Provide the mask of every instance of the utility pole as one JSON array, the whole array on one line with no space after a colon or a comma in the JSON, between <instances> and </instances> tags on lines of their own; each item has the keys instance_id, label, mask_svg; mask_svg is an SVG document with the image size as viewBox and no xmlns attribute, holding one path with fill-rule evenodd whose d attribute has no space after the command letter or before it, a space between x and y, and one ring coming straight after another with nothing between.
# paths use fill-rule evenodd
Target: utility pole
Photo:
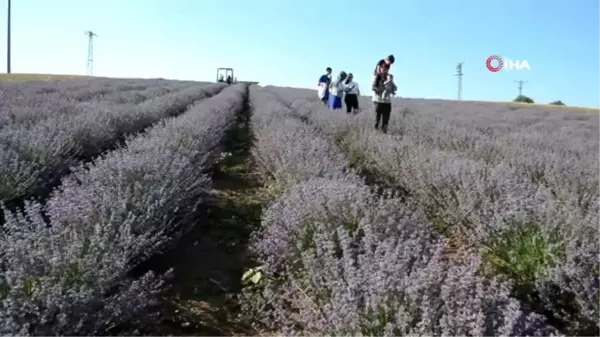
<instances>
[{"instance_id":1,"label":"utility pole","mask_svg":"<svg viewBox=\"0 0 600 337\"><path fill-rule=\"evenodd\" d=\"M94 32L90 31L85 31L85 33L88 37L88 48L87 69L87 75L89 76L93 76L93 38L98 36Z\"/></svg>"},{"instance_id":2,"label":"utility pole","mask_svg":"<svg viewBox=\"0 0 600 337\"><path fill-rule=\"evenodd\" d=\"M518 88L519 92L519 96L522 96L522 92L523 84L528 82L526 81L521 80L517 81L515 79L515 82L519 84Z\"/></svg>"},{"instance_id":3,"label":"utility pole","mask_svg":"<svg viewBox=\"0 0 600 337\"><path fill-rule=\"evenodd\" d=\"M7 74L11 74L11 0L8 0L7 17Z\"/></svg>"},{"instance_id":4,"label":"utility pole","mask_svg":"<svg viewBox=\"0 0 600 337\"><path fill-rule=\"evenodd\" d=\"M458 77L458 100L462 100L462 76L465 74L462 72L464 61L459 63L458 64L456 68L457 72L457 74L453 75Z\"/></svg>"}]
</instances>

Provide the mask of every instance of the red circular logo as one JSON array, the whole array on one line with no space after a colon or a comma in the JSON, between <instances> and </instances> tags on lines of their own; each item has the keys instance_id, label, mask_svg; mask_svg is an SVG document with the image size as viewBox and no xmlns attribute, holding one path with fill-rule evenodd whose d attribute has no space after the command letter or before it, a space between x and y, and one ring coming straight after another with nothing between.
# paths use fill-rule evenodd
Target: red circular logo
<instances>
[{"instance_id":1,"label":"red circular logo","mask_svg":"<svg viewBox=\"0 0 600 337\"><path fill-rule=\"evenodd\" d=\"M486 61L486 66L490 72L497 72L501 70L503 67L503 62L502 58L496 55L491 55L493 56L489 56ZM492 63L495 59L496 60L498 64L495 66L492 65Z\"/></svg>"}]
</instances>

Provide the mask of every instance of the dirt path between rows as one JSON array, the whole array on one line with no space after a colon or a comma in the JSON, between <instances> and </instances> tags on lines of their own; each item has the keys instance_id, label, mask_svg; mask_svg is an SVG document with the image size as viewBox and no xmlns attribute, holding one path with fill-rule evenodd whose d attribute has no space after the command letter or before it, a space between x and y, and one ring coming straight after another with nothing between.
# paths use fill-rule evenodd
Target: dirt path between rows
<instances>
[{"instance_id":1,"label":"dirt path between rows","mask_svg":"<svg viewBox=\"0 0 600 337\"><path fill-rule=\"evenodd\" d=\"M249 236L259 226L263 203L261 184L253 173L251 151L253 140L250 122L251 114L246 97L245 107L239 115L235 125L226 135L224 157L211 173L217 198L206 210L206 218L199 221L194 230L183 239L176 251L169 255L168 259L174 271L171 293L168 299L168 317L157 333L163 335L227 336L236 335L256 335L257 333L237 318L237 305L233 298L241 289L241 276L250 263L246 253Z\"/></svg>"}]
</instances>

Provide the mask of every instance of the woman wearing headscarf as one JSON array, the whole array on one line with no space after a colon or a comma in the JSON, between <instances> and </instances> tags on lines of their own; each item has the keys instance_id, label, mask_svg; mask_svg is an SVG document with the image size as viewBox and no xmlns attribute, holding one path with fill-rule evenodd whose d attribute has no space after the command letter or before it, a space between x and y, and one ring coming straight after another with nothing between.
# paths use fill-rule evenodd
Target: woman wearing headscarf
<instances>
[{"instance_id":1,"label":"woman wearing headscarf","mask_svg":"<svg viewBox=\"0 0 600 337\"><path fill-rule=\"evenodd\" d=\"M353 112L357 114L359 107L358 96L360 96L360 92L359 87L357 83L353 81L353 74L349 73L345 81L344 80L345 88L345 94L344 101L346 105L348 115Z\"/></svg>"},{"instance_id":2,"label":"woman wearing headscarf","mask_svg":"<svg viewBox=\"0 0 600 337\"><path fill-rule=\"evenodd\" d=\"M347 78L347 74L343 71L341 71L336 80L330 84L330 91L328 105L330 109L336 110L342 108L342 98L344 94L345 85L343 81Z\"/></svg>"}]
</instances>

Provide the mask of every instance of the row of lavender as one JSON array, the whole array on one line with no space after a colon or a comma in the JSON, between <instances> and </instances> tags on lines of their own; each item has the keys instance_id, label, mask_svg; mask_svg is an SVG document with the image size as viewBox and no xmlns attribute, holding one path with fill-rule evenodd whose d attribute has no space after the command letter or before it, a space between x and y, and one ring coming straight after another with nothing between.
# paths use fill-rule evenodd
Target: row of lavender
<instances>
[{"instance_id":1,"label":"row of lavender","mask_svg":"<svg viewBox=\"0 0 600 337\"><path fill-rule=\"evenodd\" d=\"M398 135L402 135L405 143L413 143L476 160L487 165L507 165L537 183L543 184L564 199L578 200L584 207L598 197L600 163L598 156L600 145L598 139L600 132L600 115L575 109L522 106L516 107L501 103L479 102L462 102L438 100L398 99L393 102L394 110L390 123L390 133ZM269 87L267 89L290 101L305 99L310 102L317 102L313 91L298 90L289 88ZM364 97L360 102L363 110L360 116L366 118L365 125L373 124L375 115L369 98Z\"/></svg>"},{"instance_id":2,"label":"row of lavender","mask_svg":"<svg viewBox=\"0 0 600 337\"><path fill-rule=\"evenodd\" d=\"M147 99L158 95L162 95L188 87L201 84L178 81L154 80L138 80L96 79L80 80L44 82L10 82L0 83L0 128L13 124L32 124L42 119L65 113L75 113L83 109L89 108L90 104L101 102L106 103L133 104L142 102Z\"/></svg>"},{"instance_id":3,"label":"row of lavender","mask_svg":"<svg viewBox=\"0 0 600 337\"><path fill-rule=\"evenodd\" d=\"M264 212L261 229L252 238L250 249L262 269L263 277L242 296L244 312L264 327L289 334L350 335L523 335L537 333L548 334L554 330L540 315L524 312L515 298L510 296L510 286L493 277L486 278L478 274L483 259L473 251L452 259L445 257L449 241L440 235L421 207L392 194L381 196L368 187L356 173L349 169L350 164L341 150L336 147L322 128L303 122L296 113L266 90L253 86L250 90L250 101L253 111L252 125L256 140L253 154L259 172L276 198Z\"/></svg>"},{"instance_id":4,"label":"row of lavender","mask_svg":"<svg viewBox=\"0 0 600 337\"><path fill-rule=\"evenodd\" d=\"M554 139L547 139L548 146L533 147L524 140L519 148L518 141L527 138L526 131L531 134L528 139L542 139L540 128L519 129L517 125L509 127L505 138L494 133L485 138L477 127L446 122L439 117L436 121L422 117L421 110L412 115L395 114L396 123L392 124L389 136L373 130L373 108L366 108L361 115L352 117L329 111L319 103L301 99L296 101L293 92L282 98L294 109L299 118L307 119L343 151L353 166L365 172L380 185L402 191L403 197L418 206L437 230L450 240L453 256L458 248L474 252L484 260L479 273L498 275L510 284L515 295L523 300L528 309L543 313L566 334L598 334L598 324L593 318L598 316L599 291L598 282L598 200L597 153L594 159L588 149L581 149ZM588 140L592 149L598 145ZM584 116L593 122L594 117Z\"/></svg>"},{"instance_id":5,"label":"row of lavender","mask_svg":"<svg viewBox=\"0 0 600 337\"><path fill-rule=\"evenodd\" d=\"M95 77L91 78L84 77L80 78L52 80L44 81L18 81L2 82L1 87L3 92L7 93L11 96L21 96L23 97L44 94L61 93L71 99L77 99L82 100L87 98L86 92L93 93L102 90L107 90L104 92L113 92L117 87L121 90L142 90L147 87L154 86L188 86L192 84L207 84L210 82L199 82L158 79L144 79L134 78L130 79L124 78L119 79L111 78L101 78Z\"/></svg>"},{"instance_id":6,"label":"row of lavender","mask_svg":"<svg viewBox=\"0 0 600 337\"><path fill-rule=\"evenodd\" d=\"M213 96L225 87L221 84L207 85L201 84L193 85L189 84L170 93L154 96L139 104L127 103L120 104L98 100L91 102L76 103L69 112L56 113L29 125L15 124L7 126L0 130L0 201L8 203L46 194L71 167L83 160L91 159L112 148L125 137L140 131L165 117L174 116L184 111L188 105L197 100Z\"/></svg>"},{"instance_id":7,"label":"row of lavender","mask_svg":"<svg viewBox=\"0 0 600 337\"><path fill-rule=\"evenodd\" d=\"M242 108L247 89L245 85L236 85L225 89L214 97L194 103L182 116L165 119L144 133L127 140L126 146L82 166L65 178L46 203L28 202L23 212L4 211L6 220L0 241L3 248L0 254L0 333L4 335L92 335L117 333L125 326L141 326L152 323L154 308L160 298L165 275L146 274L140 278L131 279L131 271L149 257L166 248L191 225L199 206L212 193L211 181L206 171L219 159L222 139ZM42 212L50 218L46 221Z\"/></svg>"},{"instance_id":8,"label":"row of lavender","mask_svg":"<svg viewBox=\"0 0 600 337\"><path fill-rule=\"evenodd\" d=\"M561 199L577 202L579 207L586 208L591 206L598 197L599 176L600 164L597 156L600 151L599 135L600 114L561 108L554 109L541 107L509 107L495 103L479 103L451 104L444 101L427 103L413 100L401 100L399 108L403 110L408 109L409 113L405 117L396 116L392 124L393 134L401 135L416 143L469 158L484 163L489 166L507 165L518 174L526 177L533 182L549 189Z\"/></svg>"}]
</instances>

